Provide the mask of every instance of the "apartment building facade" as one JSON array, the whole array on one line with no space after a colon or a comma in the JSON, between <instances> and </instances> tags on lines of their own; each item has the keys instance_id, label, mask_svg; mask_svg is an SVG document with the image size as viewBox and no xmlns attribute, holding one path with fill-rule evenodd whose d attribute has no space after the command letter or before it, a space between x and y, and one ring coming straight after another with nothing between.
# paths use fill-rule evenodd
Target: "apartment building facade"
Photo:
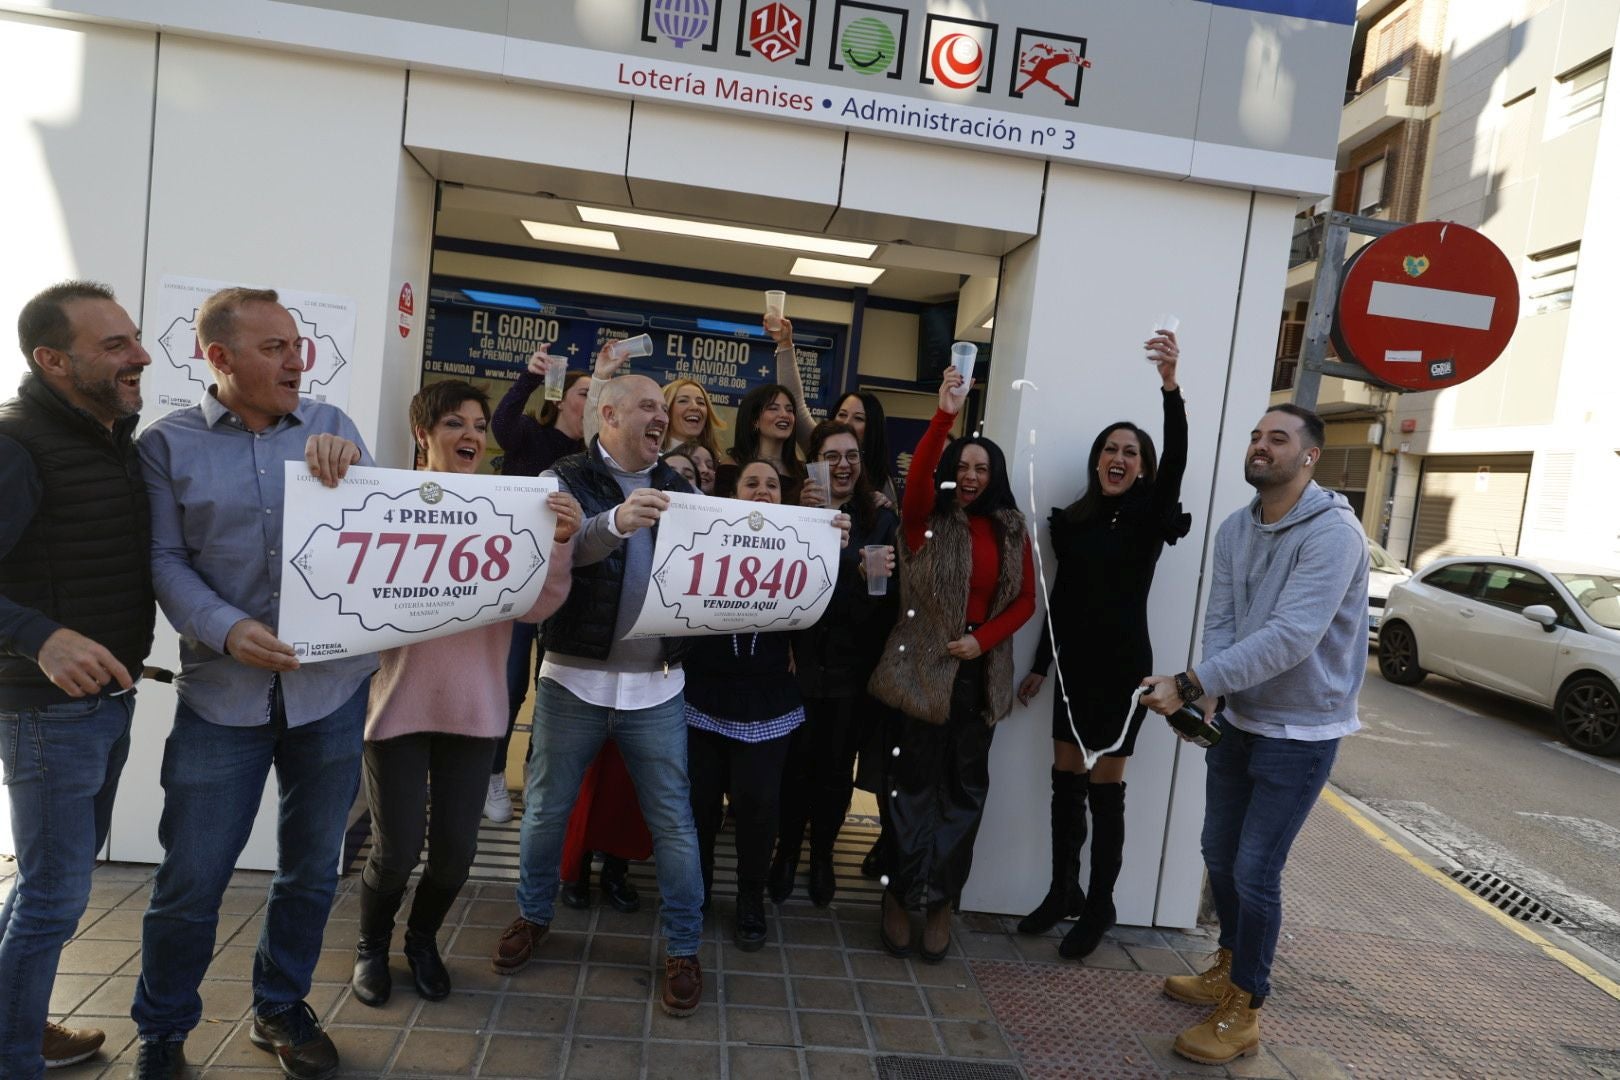
<instances>
[{"instance_id":1,"label":"apartment building facade","mask_svg":"<svg viewBox=\"0 0 1620 1080\"><path fill-rule=\"evenodd\" d=\"M1620 379L1602 326L1605 298L1613 295L1620 224L1613 192L1620 189L1620 132L1606 114L1605 101L1620 0L1398 0L1362 3L1343 116L1333 209L1404 221L1449 220L1481 230L1506 253L1519 273L1522 315L1511 346L1491 370L1466 384L1435 392L1396 395L1368 385L1325 378L1318 405L1329 422L1330 447L1320 479L1356 502L1368 534L1413 567L1447 554L1507 553L1620 566L1620 514L1612 495L1620 486ZM1272 400L1288 400L1315 263L1312 220L1321 204L1300 215L1279 340Z\"/></svg>"}]
</instances>

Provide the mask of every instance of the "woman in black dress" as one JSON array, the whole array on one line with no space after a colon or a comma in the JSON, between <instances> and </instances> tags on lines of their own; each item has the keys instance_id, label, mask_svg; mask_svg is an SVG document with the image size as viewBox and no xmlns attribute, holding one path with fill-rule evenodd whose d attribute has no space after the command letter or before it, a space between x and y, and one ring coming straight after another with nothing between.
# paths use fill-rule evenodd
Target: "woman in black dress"
<instances>
[{"instance_id":1,"label":"woman in black dress","mask_svg":"<svg viewBox=\"0 0 1620 1080\"><path fill-rule=\"evenodd\" d=\"M1120 747L1098 759L1088 774L1070 719L1087 749L1094 752L1119 740L1133 691L1153 669L1146 604L1156 565L1164 546L1188 534L1191 522L1178 503L1187 454L1187 416L1175 377L1179 351L1174 333L1161 330L1145 344L1162 383L1165 447L1160 461L1149 434L1128 421L1109 425L1095 439L1087 462L1088 489L1076 503L1051 514L1049 533L1059 564L1050 600L1051 624L1045 627L1031 671L1018 688L1018 700L1027 705L1045 681L1054 652L1053 627L1063 686L1054 694L1051 816L1052 882L1046 897L1017 927L1024 934L1043 935L1065 917L1077 918L1058 949L1065 958L1088 956L1115 921L1113 890L1123 861L1125 769L1146 711L1139 706L1131 716ZM1086 808L1090 796L1092 844L1089 891L1079 883L1080 853L1087 834Z\"/></svg>"}]
</instances>

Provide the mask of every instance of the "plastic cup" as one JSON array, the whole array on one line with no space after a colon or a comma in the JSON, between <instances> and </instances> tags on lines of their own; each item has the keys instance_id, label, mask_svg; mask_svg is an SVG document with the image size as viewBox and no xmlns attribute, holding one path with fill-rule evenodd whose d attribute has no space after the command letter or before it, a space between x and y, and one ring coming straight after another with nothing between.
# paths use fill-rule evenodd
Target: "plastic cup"
<instances>
[{"instance_id":1,"label":"plastic cup","mask_svg":"<svg viewBox=\"0 0 1620 1080\"><path fill-rule=\"evenodd\" d=\"M776 329L785 313L785 302L786 294L784 290L766 290L765 295L765 322L770 329Z\"/></svg>"},{"instance_id":2,"label":"plastic cup","mask_svg":"<svg viewBox=\"0 0 1620 1080\"><path fill-rule=\"evenodd\" d=\"M1153 326L1150 330L1149 337L1158 336L1162 330L1173 334L1179 329L1179 318L1173 314L1166 313L1156 316Z\"/></svg>"},{"instance_id":3,"label":"plastic cup","mask_svg":"<svg viewBox=\"0 0 1620 1080\"><path fill-rule=\"evenodd\" d=\"M552 401L562 401L564 384L567 373L567 364L563 357L550 358L544 378L545 400Z\"/></svg>"},{"instance_id":4,"label":"plastic cup","mask_svg":"<svg viewBox=\"0 0 1620 1080\"><path fill-rule=\"evenodd\" d=\"M886 596L889 577L888 560L889 547L885 545L867 545L862 550L863 558L865 562L868 594L872 596Z\"/></svg>"},{"instance_id":5,"label":"plastic cup","mask_svg":"<svg viewBox=\"0 0 1620 1080\"><path fill-rule=\"evenodd\" d=\"M831 506L830 481L831 464L824 461L810 461L806 466L809 481L819 486L828 502Z\"/></svg>"},{"instance_id":6,"label":"plastic cup","mask_svg":"<svg viewBox=\"0 0 1620 1080\"><path fill-rule=\"evenodd\" d=\"M955 392L963 395L967 392L968 384L972 377L976 360L977 346L970 342L954 342L951 348L951 363L962 376L962 383Z\"/></svg>"},{"instance_id":7,"label":"plastic cup","mask_svg":"<svg viewBox=\"0 0 1620 1080\"><path fill-rule=\"evenodd\" d=\"M653 347L651 336L643 334L636 337L622 340L615 343L614 348L617 355L622 359L627 359L652 355Z\"/></svg>"}]
</instances>

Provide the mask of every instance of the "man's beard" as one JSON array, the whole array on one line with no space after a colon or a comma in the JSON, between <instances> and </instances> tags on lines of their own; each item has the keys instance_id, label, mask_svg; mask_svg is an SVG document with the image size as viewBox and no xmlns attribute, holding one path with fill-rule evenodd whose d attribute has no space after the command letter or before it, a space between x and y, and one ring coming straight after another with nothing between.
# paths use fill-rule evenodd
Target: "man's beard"
<instances>
[{"instance_id":1,"label":"man's beard","mask_svg":"<svg viewBox=\"0 0 1620 1080\"><path fill-rule=\"evenodd\" d=\"M118 380L130 374L139 374L139 368L123 369L103 380L93 381L83 377L83 366L75 360L70 365L70 378L75 391L89 403L98 407L106 413L120 419L135 415L141 411L142 399L137 389L132 402L127 398Z\"/></svg>"}]
</instances>

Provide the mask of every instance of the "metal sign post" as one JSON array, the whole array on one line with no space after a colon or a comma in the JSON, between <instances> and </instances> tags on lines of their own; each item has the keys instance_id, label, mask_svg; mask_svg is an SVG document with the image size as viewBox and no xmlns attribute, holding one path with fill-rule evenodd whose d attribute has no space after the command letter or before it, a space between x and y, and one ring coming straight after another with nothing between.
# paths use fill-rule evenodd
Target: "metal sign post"
<instances>
[{"instance_id":1,"label":"metal sign post","mask_svg":"<svg viewBox=\"0 0 1620 1080\"><path fill-rule=\"evenodd\" d=\"M1383 236L1403 227L1406 223L1372 218L1335 211L1323 215L1323 243L1318 259L1306 323L1299 370L1294 386L1293 403L1315 410L1323 374L1355 381L1374 381L1362 365L1327 359L1335 312L1343 280L1349 235Z\"/></svg>"}]
</instances>

